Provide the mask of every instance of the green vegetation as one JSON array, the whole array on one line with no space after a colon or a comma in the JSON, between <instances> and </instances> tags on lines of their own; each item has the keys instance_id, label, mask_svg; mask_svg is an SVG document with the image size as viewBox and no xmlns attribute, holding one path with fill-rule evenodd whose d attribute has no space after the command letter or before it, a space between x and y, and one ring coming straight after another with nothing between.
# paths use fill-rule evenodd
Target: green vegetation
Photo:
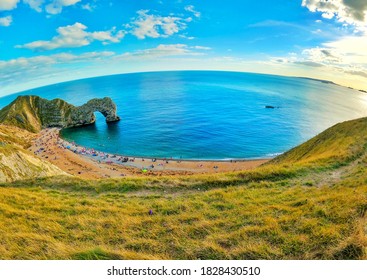
<instances>
[{"instance_id":1,"label":"green vegetation","mask_svg":"<svg viewBox=\"0 0 367 280\"><path fill-rule=\"evenodd\" d=\"M31 98L27 98L20 96L7 106L3 108L0 112L0 123L17 127L33 132L38 132L41 128L41 121L38 115L40 104L39 104L41 99L38 97Z\"/></svg>"},{"instance_id":2,"label":"green vegetation","mask_svg":"<svg viewBox=\"0 0 367 280\"><path fill-rule=\"evenodd\" d=\"M74 106L60 99L54 99L50 101L36 96L18 96L12 103L0 110L0 123L21 128L31 132L39 132L43 126L51 126L63 124L69 117Z\"/></svg>"},{"instance_id":3,"label":"green vegetation","mask_svg":"<svg viewBox=\"0 0 367 280\"><path fill-rule=\"evenodd\" d=\"M337 124L301 145L293 149L274 159L270 164L297 164L308 165L308 166L317 164L318 165L330 166L345 165L357 158L362 156L365 152L367 147L367 117L355 120L349 121Z\"/></svg>"},{"instance_id":4,"label":"green vegetation","mask_svg":"<svg viewBox=\"0 0 367 280\"><path fill-rule=\"evenodd\" d=\"M367 253L367 119L359 119L334 126L309 141L255 170L224 174L171 177L132 178L91 181L68 177L37 178L0 185L0 256L4 259L367 259ZM148 215L151 209L154 215Z\"/></svg>"},{"instance_id":5,"label":"green vegetation","mask_svg":"<svg viewBox=\"0 0 367 280\"><path fill-rule=\"evenodd\" d=\"M27 96L18 96L12 103L0 110L0 124L8 125L26 130L33 133L38 132L43 128L50 127L71 127L95 123L95 118L94 111L100 111L106 118L106 122L111 122L121 120L116 114L116 106L111 99L107 97L99 99L99 98L92 99L82 106L76 107L59 98L51 100L44 99L38 96Z\"/></svg>"}]
</instances>

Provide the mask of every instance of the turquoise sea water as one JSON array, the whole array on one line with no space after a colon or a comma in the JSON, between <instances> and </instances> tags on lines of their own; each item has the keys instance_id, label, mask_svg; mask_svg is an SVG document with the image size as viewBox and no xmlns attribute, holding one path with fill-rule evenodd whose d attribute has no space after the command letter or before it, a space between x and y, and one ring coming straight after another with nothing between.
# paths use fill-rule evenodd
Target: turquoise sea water
<instances>
[{"instance_id":1,"label":"turquoise sea water","mask_svg":"<svg viewBox=\"0 0 367 280\"><path fill-rule=\"evenodd\" d=\"M102 115L98 112L96 125L62 130L62 137L84 146L112 153L125 155L201 159L254 158L268 157L285 151L305 141L338 122L365 116L367 115L367 95L351 89L307 79L245 73L206 71L181 71L177 72L162 72L127 74L86 79L48 86L5 97L0 99L0 107L9 103L18 95L34 94L48 99L61 98L75 105L81 105L92 98L109 96L116 102L121 122L106 124ZM267 105L280 107L275 109L265 109Z\"/></svg>"}]
</instances>

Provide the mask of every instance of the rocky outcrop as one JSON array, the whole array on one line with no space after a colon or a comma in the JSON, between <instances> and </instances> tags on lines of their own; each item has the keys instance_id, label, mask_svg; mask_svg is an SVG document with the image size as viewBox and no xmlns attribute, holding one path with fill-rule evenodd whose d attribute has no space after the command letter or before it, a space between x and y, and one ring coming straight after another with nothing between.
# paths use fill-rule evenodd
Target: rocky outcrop
<instances>
[{"instance_id":1,"label":"rocky outcrop","mask_svg":"<svg viewBox=\"0 0 367 280\"><path fill-rule=\"evenodd\" d=\"M74 106L60 99L49 100L41 98L37 96L19 96L17 99L0 111L0 123L16 126L32 132L37 132L43 128L50 127L56 127L65 128L86 125L94 123L96 119L94 114L95 110L101 112L105 117L107 122L112 122L120 120L116 113L116 106L112 100L107 97L100 99L93 99L81 106Z\"/></svg>"},{"instance_id":2,"label":"rocky outcrop","mask_svg":"<svg viewBox=\"0 0 367 280\"><path fill-rule=\"evenodd\" d=\"M42 159L37 157L32 153L28 149L31 144L31 142L34 138L34 134L22 129L11 126L0 125L0 183L5 182L13 182L11 181L42 177L59 176L69 175L54 165Z\"/></svg>"},{"instance_id":3,"label":"rocky outcrop","mask_svg":"<svg viewBox=\"0 0 367 280\"><path fill-rule=\"evenodd\" d=\"M68 127L90 124L95 122L95 117L94 112L99 111L106 118L106 122L113 122L121 120L116 114L117 109L115 104L110 98L106 97L102 99L93 99L89 101L85 104L79 107L75 107L71 112L71 121L68 125Z\"/></svg>"},{"instance_id":4,"label":"rocky outcrop","mask_svg":"<svg viewBox=\"0 0 367 280\"><path fill-rule=\"evenodd\" d=\"M27 151L23 149L13 145L3 145L0 149L0 182L9 182L39 177L49 177L54 176L69 175L63 171L56 166L46 161L36 157Z\"/></svg>"}]
</instances>

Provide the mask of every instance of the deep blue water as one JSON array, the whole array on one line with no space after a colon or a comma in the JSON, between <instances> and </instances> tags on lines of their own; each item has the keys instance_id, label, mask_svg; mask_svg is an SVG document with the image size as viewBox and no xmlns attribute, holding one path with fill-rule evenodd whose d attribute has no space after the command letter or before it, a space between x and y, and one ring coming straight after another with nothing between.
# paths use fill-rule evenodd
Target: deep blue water
<instances>
[{"instance_id":1,"label":"deep blue water","mask_svg":"<svg viewBox=\"0 0 367 280\"><path fill-rule=\"evenodd\" d=\"M116 102L121 122L106 125L102 115L98 112L96 125L79 128L62 130L62 136L68 140L73 140L81 145L108 152L126 155L202 159L247 158L267 157L287 150L305 141L338 122L365 116L367 115L367 95L357 91L335 85L307 79L245 73L204 71L182 71L178 72L160 72L117 75L86 79L58 84L35 89L0 99L0 107L6 105L18 95L34 94L48 99L61 98L75 105L81 105L92 98L109 96ZM266 105L281 107L276 109L265 109Z\"/></svg>"}]
</instances>

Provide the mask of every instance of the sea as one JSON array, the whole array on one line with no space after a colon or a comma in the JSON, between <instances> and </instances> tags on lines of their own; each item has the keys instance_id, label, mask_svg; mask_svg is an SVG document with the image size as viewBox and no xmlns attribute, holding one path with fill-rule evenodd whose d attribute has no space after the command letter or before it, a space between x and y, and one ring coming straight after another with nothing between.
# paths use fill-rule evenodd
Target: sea
<instances>
[{"instance_id":1,"label":"sea","mask_svg":"<svg viewBox=\"0 0 367 280\"><path fill-rule=\"evenodd\" d=\"M367 116L367 94L348 88L323 81L301 78L249 73L214 71L170 71L162 72L136 73L97 77L55 84L26 91L0 98L0 107L7 105L19 95L37 95L47 99L60 98L74 105L81 105L93 98L111 97L117 105L117 112L122 121L107 124L101 113L95 112L97 120L95 124L83 127L65 129L61 131L61 136L65 139L86 147L110 153L130 156L184 159L219 160L269 158L282 153L306 141L336 123L361 117Z\"/></svg>"}]
</instances>

